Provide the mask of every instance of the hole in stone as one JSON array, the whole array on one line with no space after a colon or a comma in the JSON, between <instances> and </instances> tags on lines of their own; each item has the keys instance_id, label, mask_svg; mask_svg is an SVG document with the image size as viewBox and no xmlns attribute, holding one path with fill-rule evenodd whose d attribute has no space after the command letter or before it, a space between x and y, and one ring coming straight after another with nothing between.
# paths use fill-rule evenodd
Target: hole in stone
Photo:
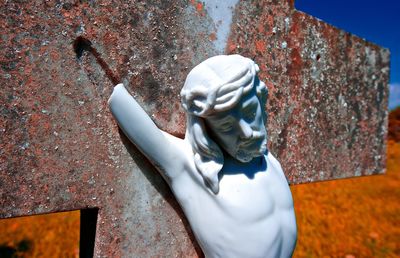
<instances>
[{"instance_id":1,"label":"hole in stone","mask_svg":"<svg viewBox=\"0 0 400 258\"><path fill-rule=\"evenodd\" d=\"M61 212L39 215L0 219L0 258L17 257L79 257L85 258L93 256L97 222L98 208L88 209L65 212Z\"/></svg>"},{"instance_id":2,"label":"hole in stone","mask_svg":"<svg viewBox=\"0 0 400 258\"><path fill-rule=\"evenodd\" d=\"M92 45L91 41L83 37L79 36L74 40L73 45L74 50L77 58L79 61L82 56L84 51L87 51L91 53L106 75L111 81L114 85L118 84L120 81L115 75L106 62L101 56L99 52Z\"/></svg>"},{"instance_id":3,"label":"hole in stone","mask_svg":"<svg viewBox=\"0 0 400 258\"><path fill-rule=\"evenodd\" d=\"M320 54L317 54L316 59L318 62L320 60L321 56Z\"/></svg>"},{"instance_id":4,"label":"hole in stone","mask_svg":"<svg viewBox=\"0 0 400 258\"><path fill-rule=\"evenodd\" d=\"M73 47L77 58L80 59L82 56L84 51L91 51L92 46L91 48L92 43L87 39L83 37L79 36L81 37L77 37L73 43Z\"/></svg>"}]
</instances>

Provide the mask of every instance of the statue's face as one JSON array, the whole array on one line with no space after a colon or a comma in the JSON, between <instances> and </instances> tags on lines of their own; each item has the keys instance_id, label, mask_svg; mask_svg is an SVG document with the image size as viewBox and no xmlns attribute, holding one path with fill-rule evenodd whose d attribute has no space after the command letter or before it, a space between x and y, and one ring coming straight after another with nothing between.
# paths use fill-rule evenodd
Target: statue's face
<instances>
[{"instance_id":1,"label":"statue's face","mask_svg":"<svg viewBox=\"0 0 400 258\"><path fill-rule=\"evenodd\" d=\"M249 162L255 157L263 155L266 150L266 130L264 125L263 116L264 111L256 94L255 86L251 91L242 97L242 98L232 109L214 114L206 117L206 123L215 139L214 140L229 154L236 159L242 162Z\"/></svg>"}]
</instances>

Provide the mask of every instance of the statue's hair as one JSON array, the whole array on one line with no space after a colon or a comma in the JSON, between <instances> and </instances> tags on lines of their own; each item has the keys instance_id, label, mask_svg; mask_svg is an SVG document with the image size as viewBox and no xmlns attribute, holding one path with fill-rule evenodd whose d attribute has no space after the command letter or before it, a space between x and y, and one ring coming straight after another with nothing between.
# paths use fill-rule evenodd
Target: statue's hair
<instances>
[{"instance_id":1,"label":"statue's hair","mask_svg":"<svg viewBox=\"0 0 400 258\"><path fill-rule=\"evenodd\" d=\"M219 190L219 184L218 173L222 169L224 161L223 153L218 145L208 136L204 119L208 116L213 114L231 109L239 102L242 96L251 91L255 83L256 76L259 70L258 66L250 59L237 55L222 55L212 57L204 61L192 69L188 75L181 91L181 97L182 105L187 113L187 130L186 135L192 146L194 154L194 159L196 167L212 191L216 194ZM256 88L257 95L263 107L265 102L267 90L264 85Z\"/></svg>"}]
</instances>

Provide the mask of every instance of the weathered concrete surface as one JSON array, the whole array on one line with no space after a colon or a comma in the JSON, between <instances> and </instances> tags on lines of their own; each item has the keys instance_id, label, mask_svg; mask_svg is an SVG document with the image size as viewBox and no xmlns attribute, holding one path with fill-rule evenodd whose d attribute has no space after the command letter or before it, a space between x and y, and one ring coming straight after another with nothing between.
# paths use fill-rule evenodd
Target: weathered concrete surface
<instances>
[{"instance_id":1,"label":"weathered concrete surface","mask_svg":"<svg viewBox=\"0 0 400 258\"><path fill-rule=\"evenodd\" d=\"M195 1L129 1L123 2L99 1L1 1L0 78L2 89L0 96L0 218L94 207L100 207L95 252L98 257L177 257L201 255L193 247L195 243L180 209L166 185L157 173L119 131L108 110L106 102L113 85L93 57L86 53L78 63L72 44L79 35L89 39L116 76L123 81L160 127L176 135L184 136L185 121L178 94L188 71L203 59L222 52L221 44L226 44L224 53L238 53L254 58L261 68L261 77L269 87L270 95L267 109L269 113L268 128L271 151L278 156L290 181L296 183L378 173L384 172L387 123L388 68L389 56L388 51L330 26L316 19L295 10L291 1L229 1L232 22L229 36L226 40L216 14L209 15L216 7L216 1L206 1L206 5Z\"/></svg>"},{"instance_id":2,"label":"weathered concrete surface","mask_svg":"<svg viewBox=\"0 0 400 258\"><path fill-rule=\"evenodd\" d=\"M291 183L307 182L381 173L385 170L386 158L387 111L389 64L389 54L387 50L342 31L306 14L278 5L268 5L267 11L261 11L257 4L242 3L237 9L228 52L237 52L254 58L261 68L261 78L266 81L270 91L267 111L269 115L268 123L270 147L271 151L278 156ZM276 13L286 13L276 17Z\"/></svg>"}]
</instances>

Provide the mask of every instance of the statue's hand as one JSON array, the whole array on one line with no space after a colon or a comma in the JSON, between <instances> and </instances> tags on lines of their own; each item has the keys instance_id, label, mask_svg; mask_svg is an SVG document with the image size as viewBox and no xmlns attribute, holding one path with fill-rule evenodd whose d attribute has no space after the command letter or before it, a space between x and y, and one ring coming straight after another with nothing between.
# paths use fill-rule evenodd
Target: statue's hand
<instances>
[{"instance_id":1,"label":"statue's hand","mask_svg":"<svg viewBox=\"0 0 400 258\"><path fill-rule=\"evenodd\" d=\"M118 83L120 84L115 85L113 89L113 91L108 100L108 103L111 108L111 104L112 98L115 96L113 96L116 91L122 91L120 90L124 89L126 90L123 84L122 83Z\"/></svg>"}]
</instances>

